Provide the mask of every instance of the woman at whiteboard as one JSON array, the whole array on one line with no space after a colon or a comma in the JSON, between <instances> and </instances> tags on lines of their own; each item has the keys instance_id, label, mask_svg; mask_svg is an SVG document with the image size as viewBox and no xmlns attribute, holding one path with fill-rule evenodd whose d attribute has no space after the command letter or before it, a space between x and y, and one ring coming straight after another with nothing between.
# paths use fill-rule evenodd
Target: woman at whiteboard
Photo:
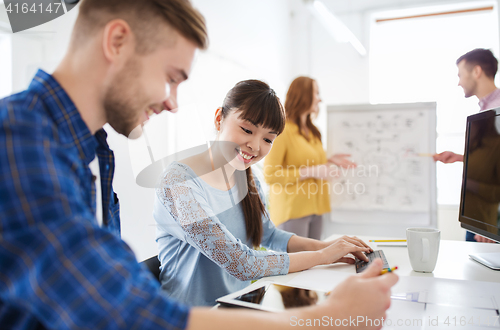
<instances>
[{"instance_id":1,"label":"woman at whiteboard","mask_svg":"<svg viewBox=\"0 0 500 330\"><path fill-rule=\"evenodd\" d=\"M330 211L329 185L327 180L337 176L338 172L332 165L343 167L357 166L347 158L351 155L343 154L337 154L328 159L321 141L321 133L312 121L318 115L320 99L318 84L314 79L302 76L295 79L290 85L285 102L285 108L287 120L283 133L275 139L272 149L265 159L264 170L265 180L270 186L270 213L272 221L281 229L295 233L300 236L317 239L321 239L322 227L322 215Z\"/></svg>"}]
</instances>

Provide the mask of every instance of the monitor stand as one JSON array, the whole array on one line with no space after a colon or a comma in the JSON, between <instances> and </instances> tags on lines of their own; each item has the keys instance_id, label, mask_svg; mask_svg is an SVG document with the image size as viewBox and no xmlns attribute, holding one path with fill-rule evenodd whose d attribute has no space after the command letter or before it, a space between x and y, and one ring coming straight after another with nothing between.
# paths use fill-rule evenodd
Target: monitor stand
<instances>
[{"instance_id":1,"label":"monitor stand","mask_svg":"<svg viewBox=\"0 0 500 330\"><path fill-rule=\"evenodd\" d=\"M475 261L493 270L500 271L500 253L496 252L494 253L485 253L473 254L469 255L470 258Z\"/></svg>"}]
</instances>

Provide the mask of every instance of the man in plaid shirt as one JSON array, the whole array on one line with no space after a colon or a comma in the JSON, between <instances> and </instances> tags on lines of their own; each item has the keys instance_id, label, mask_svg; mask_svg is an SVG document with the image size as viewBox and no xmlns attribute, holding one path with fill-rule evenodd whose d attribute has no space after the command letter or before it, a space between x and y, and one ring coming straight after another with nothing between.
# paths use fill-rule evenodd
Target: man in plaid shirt
<instances>
[{"instance_id":1,"label":"man in plaid shirt","mask_svg":"<svg viewBox=\"0 0 500 330\"><path fill-rule=\"evenodd\" d=\"M83 0L80 6L68 53L52 75L39 71L26 91L0 100L0 329L278 329L291 327L291 316L301 319L325 317L343 319L360 315L374 319L383 317L390 303L389 290L398 278L395 274L380 276L381 263L377 262L361 276L350 278L332 292L327 303L313 308L296 310L280 314L258 314L242 311L217 311L180 305L163 294L149 272L138 264L132 251L119 237L120 224L117 198L112 189L114 157L107 144L103 125L108 122L117 132L126 136L147 119L149 114L176 110L176 87L188 77L196 48L207 48L207 35L204 19L186 0ZM103 210L103 225L99 225L96 220L95 184L88 165L96 155L99 159Z\"/></svg>"}]
</instances>

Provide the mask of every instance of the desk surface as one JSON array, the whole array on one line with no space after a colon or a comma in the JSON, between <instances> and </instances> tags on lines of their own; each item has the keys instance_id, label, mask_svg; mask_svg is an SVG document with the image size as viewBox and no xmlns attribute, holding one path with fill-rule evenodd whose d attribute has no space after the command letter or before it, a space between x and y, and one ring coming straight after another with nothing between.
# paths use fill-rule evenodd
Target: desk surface
<instances>
[{"instance_id":1,"label":"desk surface","mask_svg":"<svg viewBox=\"0 0 500 330\"><path fill-rule=\"evenodd\" d=\"M477 253L500 252L500 244L477 243L461 241L452 241L442 240L436 267L433 273L419 273L412 270L406 247L377 247L376 243L369 243L373 249L383 249L388 262L391 266L398 266L397 274L401 277L398 283L391 292L397 295L403 293L408 297L408 292L418 292L418 300L402 301L397 299L392 301L391 308L387 311L386 326L390 320L392 326L384 327L390 329L408 328L395 326L401 321L421 322L410 329L450 329L447 321L451 320L451 325L456 325L456 315L467 316L468 324L464 327L451 327L455 329L468 330L486 329L482 326L493 324L493 328L498 329L498 308L495 301L500 301L500 271L494 271L471 260L468 254ZM268 281L283 284L291 282L300 282L302 286L320 290L330 290L342 281L350 273L355 274L354 265L340 264L318 266L310 270L280 276L266 277L250 285L257 287ZM380 237L359 237L366 242L371 239L385 239ZM433 319L432 326L423 323ZM485 302L489 303L496 307L489 308ZM449 304L449 298L454 301L453 306ZM334 239L340 236L332 236L328 240ZM318 272L323 275L318 278ZM424 307L428 305L433 308Z\"/></svg>"},{"instance_id":2,"label":"desk surface","mask_svg":"<svg viewBox=\"0 0 500 330\"><path fill-rule=\"evenodd\" d=\"M359 236L375 250L383 250L388 262L391 267L398 266L397 274L400 276L411 276L430 277L446 279L466 280L492 282L500 282L500 271L495 271L479 264L469 258L469 254L478 253L500 252L500 244L481 243L458 241L441 240L439 254L435 270L431 273L424 273L414 272L411 267L406 247L377 247L376 243L368 242L371 239L385 239L382 237L371 237ZM257 285L263 281L271 281L285 284L300 273L293 273L281 276L266 277L253 284ZM335 264L328 266L317 266L320 267L327 267L333 270L356 274L354 265L340 264ZM331 240L340 237L339 235L333 235L326 240Z\"/></svg>"}]
</instances>

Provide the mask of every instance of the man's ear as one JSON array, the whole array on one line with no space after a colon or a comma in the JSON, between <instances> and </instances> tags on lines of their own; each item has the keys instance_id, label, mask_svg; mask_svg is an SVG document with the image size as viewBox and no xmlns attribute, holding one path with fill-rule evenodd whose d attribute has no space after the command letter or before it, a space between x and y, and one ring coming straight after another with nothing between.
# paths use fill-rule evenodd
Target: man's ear
<instances>
[{"instance_id":1,"label":"man's ear","mask_svg":"<svg viewBox=\"0 0 500 330\"><path fill-rule=\"evenodd\" d=\"M472 70L473 77L477 79L479 79L483 73L483 71L480 65L475 65Z\"/></svg>"},{"instance_id":2,"label":"man's ear","mask_svg":"<svg viewBox=\"0 0 500 330\"><path fill-rule=\"evenodd\" d=\"M220 106L216 111L215 113L214 120L215 127L217 131L220 131L220 128L222 120L222 109Z\"/></svg>"},{"instance_id":3,"label":"man's ear","mask_svg":"<svg viewBox=\"0 0 500 330\"><path fill-rule=\"evenodd\" d=\"M121 19L116 19L107 23L104 29L103 34L103 38L102 43L104 55L106 59L110 62L114 62L125 53L130 50L131 47L135 47L135 44L131 28L130 27L127 22Z\"/></svg>"}]
</instances>

